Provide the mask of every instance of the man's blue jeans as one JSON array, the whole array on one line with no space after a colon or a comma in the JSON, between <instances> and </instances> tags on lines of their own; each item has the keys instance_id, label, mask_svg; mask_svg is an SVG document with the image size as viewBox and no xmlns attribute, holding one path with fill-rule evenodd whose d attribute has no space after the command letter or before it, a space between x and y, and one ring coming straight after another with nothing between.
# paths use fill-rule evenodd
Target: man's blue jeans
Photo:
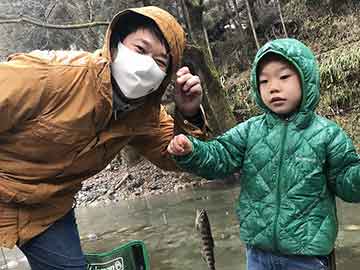
<instances>
[{"instance_id":1,"label":"man's blue jeans","mask_svg":"<svg viewBox=\"0 0 360 270\"><path fill-rule=\"evenodd\" d=\"M62 270L66 269L77 270L86 270L86 265L85 258L81 248L79 235L73 208L69 213L55 223L45 231L32 239L23 245L19 247L27 258L32 270Z\"/></svg>"},{"instance_id":2,"label":"man's blue jeans","mask_svg":"<svg viewBox=\"0 0 360 270\"><path fill-rule=\"evenodd\" d=\"M280 255L265 251L249 246L248 245L246 250L247 262L247 270L329 270L329 261L327 256L292 256Z\"/></svg>"}]
</instances>

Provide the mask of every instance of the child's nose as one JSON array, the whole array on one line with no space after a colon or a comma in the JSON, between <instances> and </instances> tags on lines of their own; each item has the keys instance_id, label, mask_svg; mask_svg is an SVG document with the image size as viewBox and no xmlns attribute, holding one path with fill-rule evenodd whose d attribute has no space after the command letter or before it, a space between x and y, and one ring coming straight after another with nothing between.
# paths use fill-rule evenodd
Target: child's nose
<instances>
[{"instance_id":1,"label":"child's nose","mask_svg":"<svg viewBox=\"0 0 360 270\"><path fill-rule=\"evenodd\" d=\"M272 81L269 86L270 92L271 94L276 93L280 91L279 83L275 81Z\"/></svg>"}]
</instances>

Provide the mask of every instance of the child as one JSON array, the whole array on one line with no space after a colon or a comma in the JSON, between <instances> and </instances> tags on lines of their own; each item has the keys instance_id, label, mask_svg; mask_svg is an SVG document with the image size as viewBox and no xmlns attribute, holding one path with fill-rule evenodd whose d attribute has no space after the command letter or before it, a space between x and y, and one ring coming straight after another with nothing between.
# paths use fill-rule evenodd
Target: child
<instances>
[{"instance_id":1,"label":"child","mask_svg":"<svg viewBox=\"0 0 360 270\"><path fill-rule=\"evenodd\" d=\"M240 222L240 236L247 246L248 270L277 269L329 269L329 254L333 250L338 228L335 199L336 195L348 202L360 202L360 159L349 137L333 122L318 115L314 111L319 101L319 72L315 57L309 48L295 39L280 39L269 42L258 51L254 61L251 76L251 82L256 101L264 113L236 126L222 135L208 142L204 142L182 135L175 136L168 147L168 152L176 156L177 164L184 169L209 179L224 177L242 169L241 192L237 205L237 212Z\"/></svg>"}]
</instances>

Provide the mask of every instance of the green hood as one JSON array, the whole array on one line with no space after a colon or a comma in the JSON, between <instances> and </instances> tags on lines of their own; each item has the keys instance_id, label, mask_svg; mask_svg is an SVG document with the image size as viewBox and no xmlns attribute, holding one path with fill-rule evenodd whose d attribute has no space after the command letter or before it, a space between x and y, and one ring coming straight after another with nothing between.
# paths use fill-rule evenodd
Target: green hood
<instances>
[{"instance_id":1,"label":"green hood","mask_svg":"<svg viewBox=\"0 0 360 270\"><path fill-rule=\"evenodd\" d=\"M274 53L280 55L292 64L297 70L301 78L302 86L302 99L298 115L296 118L303 118L299 115L307 115L315 110L319 102L320 95L319 90L320 86L319 81L319 71L316 59L314 55L310 49L298 40L288 38L286 39L279 39L266 43L258 52L253 63L251 74L251 86L256 102L264 112L268 112L274 115L265 105L262 100L258 89L257 72L257 68L260 61L267 53Z\"/></svg>"}]
</instances>

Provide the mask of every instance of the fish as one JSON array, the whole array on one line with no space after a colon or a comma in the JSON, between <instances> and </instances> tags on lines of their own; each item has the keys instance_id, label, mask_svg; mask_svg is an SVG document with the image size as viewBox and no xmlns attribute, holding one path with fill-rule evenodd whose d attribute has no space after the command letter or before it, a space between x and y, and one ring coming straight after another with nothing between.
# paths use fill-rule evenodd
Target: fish
<instances>
[{"instance_id":1,"label":"fish","mask_svg":"<svg viewBox=\"0 0 360 270\"><path fill-rule=\"evenodd\" d=\"M201 239L201 253L204 260L207 264L209 270L216 270L215 266L214 245L214 241L212 235L210 223L208 218L207 211L204 209L196 209L195 227L198 232L199 232Z\"/></svg>"}]
</instances>

